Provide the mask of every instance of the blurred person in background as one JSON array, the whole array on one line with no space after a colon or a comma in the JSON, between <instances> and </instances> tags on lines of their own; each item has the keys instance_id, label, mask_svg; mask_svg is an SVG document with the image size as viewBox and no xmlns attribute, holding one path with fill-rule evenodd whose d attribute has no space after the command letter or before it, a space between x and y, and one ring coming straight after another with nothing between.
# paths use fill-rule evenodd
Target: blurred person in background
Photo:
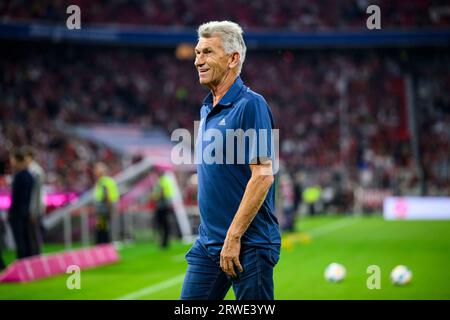
<instances>
[{"instance_id":1,"label":"blurred person in background","mask_svg":"<svg viewBox=\"0 0 450 320\"><path fill-rule=\"evenodd\" d=\"M2 251L3 251L5 237L6 231L6 227L3 219L0 213L0 271L2 270L6 267L5 263L3 259ZM3 175L5 174L6 168L6 164L8 157L7 153L0 150L0 189L3 185L2 182L4 182Z\"/></svg>"},{"instance_id":2,"label":"blurred person in background","mask_svg":"<svg viewBox=\"0 0 450 320\"><path fill-rule=\"evenodd\" d=\"M6 227L5 227L3 219L0 218L0 271L4 269L6 267L5 263L3 259L3 255L2 253L4 245L4 239L6 232Z\"/></svg>"},{"instance_id":3,"label":"blurred person in background","mask_svg":"<svg viewBox=\"0 0 450 320\"><path fill-rule=\"evenodd\" d=\"M303 200L302 196L303 192L303 175L300 171L294 174L294 216L295 220L299 216L301 207Z\"/></svg>"},{"instance_id":4,"label":"blurred person in background","mask_svg":"<svg viewBox=\"0 0 450 320\"><path fill-rule=\"evenodd\" d=\"M158 232L160 236L160 248L167 248L169 244L169 234L170 230L169 221L169 217L173 210L172 202L174 193L174 186L172 181L170 177L161 169L157 169L158 178L157 179L152 192L152 200L155 201L155 215L156 227Z\"/></svg>"},{"instance_id":5,"label":"blurred person in background","mask_svg":"<svg viewBox=\"0 0 450 320\"><path fill-rule=\"evenodd\" d=\"M111 243L111 222L114 215L115 205L119 199L119 192L118 187L114 179L108 175L108 169L105 163L99 162L94 165L94 175L96 179L93 196L94 198L96 218L96 244Z\"/></svg>"},{"instance_id":6,"label":"blurred person in background","mask_svg":"<svg viewBox=\"0 0 450 320\"><path fill-rule=\"evenodd\" d=\"M0 247L0 271L4 269L6 268L4 267L6 267L2 257L2 250Z\"/></svg>"},{"instance_id":7,"label":"blurred person in background","mask_svg":"<svg viewBox=\"0 0 450 320\"><path fill-rule=\"evenodd\" d=\"M322 192L322 188L318 185L313 185L305 188L303 192L303 200L306 205L307 205L308 209L308 215L313 216L317 213L319 202L321 198Z\"/></svg>"},{"instance_id":8,"label":"blurred person in background","mask_svg":"<svg viewBox=\"0 0 450 320\"><path fill-rule=\"evenodd\" d=\"M14 173L12 185L12 196L8 219L12 230L15 242L17 255L18 259L27 257L32 255L31 246L32 248L30 230L30 207L32 195L33 183L33 178L28 169L28 165L26 161L26 157L22 149L18 149L13 151L10 157L11 166Z\"/></svg>"},{"instance_id":9,"label":"blurred person in background","mask_svg":"<svg viewBox=\"0 0 450 320\"><path fill-rule=\"evenodd\" d=\"M281 174L279 182L279 200L281 204L283 214L284 222L283 226L281 230L290 232L294 231L295 221L295 200L294 187L293 182L288 172Z\"/></svg>"},{"instance_id":10,"label":"blurred person in background","mask_svg":"<svg viewBox=\"0 0 450 320\"><path fill-rule=\"evenodd\" d=\"M28 169L33 178L33 186L30 207L30 226L31 248L31 255L38 255L41 253L42 239L42 219L45 212L44 193L45 172L41 166L35 161L33 149L29 146L24 146L23 151Z\"/></svg>"}]
</instances>

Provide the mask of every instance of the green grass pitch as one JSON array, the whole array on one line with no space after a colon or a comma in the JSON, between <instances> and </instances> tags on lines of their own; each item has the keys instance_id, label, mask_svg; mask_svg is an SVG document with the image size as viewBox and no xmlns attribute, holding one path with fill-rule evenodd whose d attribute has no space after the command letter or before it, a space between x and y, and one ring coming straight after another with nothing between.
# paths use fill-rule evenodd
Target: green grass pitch
<instances>
[{"instance_id":1,"label":"green grass pitch","mask_svg":"<svg viewBox=\"0 0 450 320\"><path fill-rule=\"evenodd\" d=\"M283 250L274 274L275 299L450 299L450 221L384 221L380 216L360 218L346 217L321 217L304 219L297 223L297 233L284 235ZM170 249L163 251L152 243L139 243L124 245L120 251L121 261L117 264L81 271L81 289L69 290L66 286L67 275L21 284L0 284L0 299L178 299L181 288L183 275L187 267L184 256L190 245L172 241ZM389 278L390 271L398 264L404 264L411 268L413 275L412 283L402 287L392 285ZM347 268L347 278L341 283L327 283L323 276L325 267L332 262L342 263ZM381 289L368 289L366 283L369 275L366 268L371 265L378 265L381 270ZM62 246L50 245L45 248L45 252L60 250ZM13 252L4 253L7 263L13 259ZM235 299L231 289L226 299Z\"/></svg>"}]
</instances>

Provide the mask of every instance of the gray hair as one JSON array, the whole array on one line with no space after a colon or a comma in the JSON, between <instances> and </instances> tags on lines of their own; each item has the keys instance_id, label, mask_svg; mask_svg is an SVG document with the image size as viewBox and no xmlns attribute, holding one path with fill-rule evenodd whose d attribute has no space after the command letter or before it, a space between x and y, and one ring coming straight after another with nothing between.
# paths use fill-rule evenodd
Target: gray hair
<instances>
[{"instance_id":1,"label":"gray hair","mask_svg":"<svg viewBox=\"0 0 450 320\"><path fill-rule=\"evenodd\" d=\"M236 23L229 21L213 21L202 24L198 29L198 38L208 38L212 37L216 34L219 35L222 40L222 44L224 49L227 54L230 54L237 51L240 55L240 60L238 66L238 74L240 74L243 64L245 60L246 51L246 47L245 43L243 39L243 31L241 27Z\"/></svg>"}]
</instances>

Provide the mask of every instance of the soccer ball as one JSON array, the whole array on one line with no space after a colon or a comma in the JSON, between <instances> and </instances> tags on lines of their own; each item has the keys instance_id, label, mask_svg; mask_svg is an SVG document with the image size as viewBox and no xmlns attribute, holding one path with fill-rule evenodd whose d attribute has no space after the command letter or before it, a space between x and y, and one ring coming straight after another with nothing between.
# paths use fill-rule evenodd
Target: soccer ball
<instances>
[{"instance_id":1,"label":"soccer ball","mask_svg":"<svg viewBox=\"0 0 450 320\"><path fill-rule=\"evenodd\" d=\"M411 281L412 277L412 271L407 267L403 265L397 265L392 271L390 275L391 280L394 285L405 285L409 283Z\"/></svg>"},{"instance_id":2,"label":"soccer ball","mask_svg":"<svg viewBox=\"0 0 450 320\"><path fill-rule=\"evenodd\" d=\"M344 266L338 263L330 263L332 264L328 265L325 271L324 275L326 280L330 282L339 282L341 281L345 278L346 274L346 270Z\"/></svg>"}]
</instances>

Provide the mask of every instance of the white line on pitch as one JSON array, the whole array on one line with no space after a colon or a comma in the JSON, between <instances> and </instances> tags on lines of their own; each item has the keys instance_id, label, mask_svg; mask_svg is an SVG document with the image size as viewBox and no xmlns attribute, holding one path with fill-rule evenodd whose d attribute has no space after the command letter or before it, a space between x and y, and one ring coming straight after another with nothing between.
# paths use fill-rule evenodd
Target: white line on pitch
<instances>
[{"instance_id":1,"label":"white line on pitch","mask_svg":"<svg viewBox=\"0 0 450 320\"><path fill-rule=\"evenodd\" d=\"M338 220L340 221L330 223L323 226L312 229L310 231L306 231L304 232L308 234L315 237L326 234L345 227L350 225L356 222L358 220L355 218L346 218L348 219Z\"/></svg>"},{"instance_id":2,"label":"white line on pitch","mask_svg":"<svg viewBox=\"0 0 450 320\"><path fill-rule=\"evenodd\" d=\"M184 273L179 275L154 285L150 286L120 297L115 300L131 300L136 299L143 296L149 295L164 289L169 288L178 284L182 283L185 275ZM348 218L350 219L341 220L331 223L325 225L305 232L315 237L343 228L356 222L356 218ZM184 254L172 257L172 259L178 260L179 258L184 257Z\"/></svg>"},{"instance_id":3,"label":"white line on pitch","mask_svg":"<svg viewBox=\"0 0 450 320\"><path fill-rule=\"evenodd\" d=\"M126 295L120 297L115 300L133 300L143 296L149 295L164 289L169 288L178 284L182 283L185 275L184 273L179 275L159 283L141 289Z\"/></svg>"}]
</instances>

